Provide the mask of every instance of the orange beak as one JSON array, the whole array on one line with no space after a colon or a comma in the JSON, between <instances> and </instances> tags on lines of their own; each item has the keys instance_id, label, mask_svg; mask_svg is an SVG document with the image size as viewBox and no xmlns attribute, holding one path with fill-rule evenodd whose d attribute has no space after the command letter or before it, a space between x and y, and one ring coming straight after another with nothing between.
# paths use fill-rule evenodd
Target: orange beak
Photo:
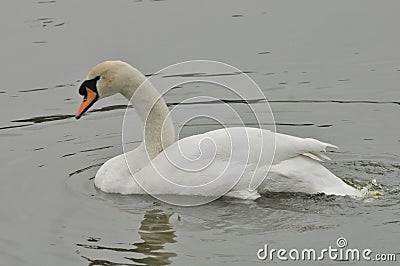
<instances>
[{"instance_id":1,"label":"orange beak","mask_svg":"<svg viewBox=\"0 0 400 266\"><path fill-rule=\"evenodd\" d=\"M85 87L86 91L86 95L85 95L81 104L76 114L75 118L78 119L96 102L99 97L97 93L89 88L87 87Z\"/></svg>"}]
</instances>

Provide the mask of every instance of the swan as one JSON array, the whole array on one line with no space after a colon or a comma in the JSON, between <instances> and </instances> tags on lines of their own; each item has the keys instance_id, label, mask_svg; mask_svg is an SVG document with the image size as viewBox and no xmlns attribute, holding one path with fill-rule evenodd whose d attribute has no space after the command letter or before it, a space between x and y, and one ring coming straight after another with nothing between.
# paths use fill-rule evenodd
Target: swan
<instances>
[{"instance_id":1,"label":"swan","mask_svg":"<svg viewBox=\"0 0 400 266\"><path fill-rule=\"evenodd\" d=\"M141 72L127 63L120 61L105 61L95 66L88 74L87 78L79 88L79 94L83 96L83 100L75 116L77 120L98 100L120 93L131 103L141 120L143 129L143 141L139 147L110 159L101 166L95 175L95 186L104 192L124 194L142 194L149 193L153 195L226 196L248 199L256 199L264 192L300 192L310 194L322 193L345 196L360 196L360 191L346 183L323 166L320 162L329 159L325 154L327 148L338 148L333 145L309 138L303 138L277 133L264 129L248 127L234 127L215 130L191 136L175 141L175 132L168 108L160 94Z\"/></svg>"}]
</instances>

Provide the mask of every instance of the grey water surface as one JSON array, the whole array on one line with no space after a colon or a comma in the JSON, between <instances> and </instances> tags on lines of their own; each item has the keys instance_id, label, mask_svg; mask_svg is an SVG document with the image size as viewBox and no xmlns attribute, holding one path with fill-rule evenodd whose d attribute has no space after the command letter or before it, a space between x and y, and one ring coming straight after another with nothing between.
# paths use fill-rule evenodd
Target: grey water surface
<instances>
[{"instance_id":1,"label":"grey water surface","mask_svg":"<svg viewBox=\"0 0 400 266\"><path fill-rule=\"evenodd\" d=\"M395 253L400 261L400 124L400 34L400 1L316 1L186 1L180 0L148 1L120 0L116 1L94 0L17 1L3 0L0 4L0 31L1 35L0 64L1 69L0 100L1 183L0 188L0 265L264 265L272 261L257 259L257 251L267 244L271 248L300 249L337 247L336 240L345 236L349 248L370 249L375 253ZM320 195L307 195L292 193L270 193L255 201L246 201L223 198L203 206L186 208L173 206L160 202L149 196L123 196L103 193L94 187L93 178L98 168L108 159L122 153L121 130L126 101L121 95L105 99L95 105L91 112L78 121L73 118L81 100L76 90L90 68L103 60L120 59L130 63L149 76L170 64L196 59L216 60L235 66L249 75L260 87L268 99L274 114L278 132L304 137L312 137L337 145L341 149L328 152L332 160L324 165L349 183L378 192L373 196L361 199ZM171 107L190 96L214 92L214 87L206 83L174 89L165 98ZM318 262L284 262L276 258L271 262L279 265L289 263L327 265L366 265L365 261L334 261L327 258ZM206 121L193 121L182 130L182 137L203 132L216 126ZM221 102L183 105L184 111L195 113L205 107L218 112ZM245 103L233 100L232 107L245 110ZM232 100L227 95L219 94L219 100ZM383 265L395 265L399 262L379 262ZM179 120L179 112L175 112L173 120Z\"/></svg>"}]
</instances>

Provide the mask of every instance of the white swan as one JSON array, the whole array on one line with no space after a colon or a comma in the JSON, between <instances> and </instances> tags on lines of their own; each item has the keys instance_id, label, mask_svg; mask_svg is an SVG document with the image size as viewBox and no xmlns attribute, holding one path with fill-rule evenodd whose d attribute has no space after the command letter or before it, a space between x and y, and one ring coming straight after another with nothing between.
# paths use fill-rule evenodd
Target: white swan
<instances>
[{"instance_id":1,"label":"white swan","mask_svg":"<svg viewBox=\"0 0 400 266\"><path fill-rule=\"evenodd\" d=\"M144 129L144 141L137 149L115 157L103 164L95 176L95 185L104 192L126 194L143 194L147 192L154 194L220 196L228 192L226 196L255 199L262 193L267 191L286 192L322 193L340 195L360 195L360 191L348 185L320 164L322 160L329 159L324 153L327 147L337 147L311 138L302 138L276 133L262 129L246 127L237 127L216 130L175 141L174 129L167 106L157 91L142 73L128 64L121 61L106 61L94 67L79 89L79 93L85 97L76 115L77 120L99 99L120 93L131 102L143 123Z\"/></svg>"}]
</instances>

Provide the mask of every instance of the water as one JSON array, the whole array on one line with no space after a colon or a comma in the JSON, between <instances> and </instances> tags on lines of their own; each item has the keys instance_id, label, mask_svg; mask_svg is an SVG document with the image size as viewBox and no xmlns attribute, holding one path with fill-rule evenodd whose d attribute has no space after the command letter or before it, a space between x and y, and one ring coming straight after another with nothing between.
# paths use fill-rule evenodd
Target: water
<instances>
[{"instance_id":1,"label":"water","mask_svg":"<svg viewBox=\"0 0 400 266\"><path fill-rule=\"evenodd\" d=\"M400 235L399 186L400 175L399 152L400 144L399 127L400 103L399 84L400 74L398 1L389 1L383 5L376 1L273 1L248 2L244 1L63 1L1 1L0 30L2 34L0 104L1 176L0 199L0 260L2 265L202 265L252 265L265 263L257 260L256 252L266 244L276 248L316 248L334 246L338 237L346 237L350 248L367 248L384 253L398 253ZM279 132L305 137L314 137L340 146L340 150L328 153L333 160L325 165L348 182L370 187L384 195L360 200L343 197L278 193L266 195L256 201L222 199L201 207L185 208L170 206L148 197L110 195L97 190L93 187L93 178L100 165L110 158L121 153L121 126L125 100L118 96L97 102L95 110L77 122L72 116L81 101L76 89L92 66L106 59L124 59L149 75L170 64L193 59L209 59L223 61L246 71L259 85L270 101ZM166 96L166 101L172 105L191 93L200 94L212 88L205 85L189 89L179 89ZM215 126L194 123L183 131L184 136L209 130ZM217 104L187 105L188 110L195 111L199 108L219 108ZM320 264L338 264L328 259ZM231 103L239 108L244 103Z\"/></svg>"}]
</instances>

